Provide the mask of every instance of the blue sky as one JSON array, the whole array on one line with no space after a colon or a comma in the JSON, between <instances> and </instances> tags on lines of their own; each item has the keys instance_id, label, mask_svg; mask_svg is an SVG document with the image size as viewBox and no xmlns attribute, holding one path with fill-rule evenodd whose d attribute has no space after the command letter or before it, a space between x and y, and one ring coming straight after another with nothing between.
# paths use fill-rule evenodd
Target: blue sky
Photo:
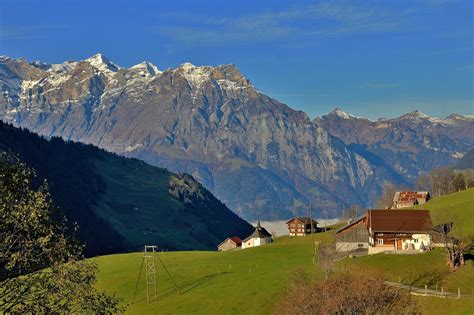
<instances>
[{"instance_id":1,"label":"blue sky","mask_svg":"<svg viewBox=\"0 0 474 315\"><path fill-rule=\"evenodd\" d=\"M294 108L307 112L310 117L321 116L337 106L356 115L372 118L396 116L416 109L435 116L445 116L453 112L474 114L473 79L474 64L473 55L473 2L444 0L382 1L196 1L37 1L3 0L0 6L0 54L53 63L87 58L99 51L120 66L130 66L145 60L151 61L161 69L175 67L186 61L199 65L236 64L244 75L260 90Z\"/></svg>"}]
</instances>

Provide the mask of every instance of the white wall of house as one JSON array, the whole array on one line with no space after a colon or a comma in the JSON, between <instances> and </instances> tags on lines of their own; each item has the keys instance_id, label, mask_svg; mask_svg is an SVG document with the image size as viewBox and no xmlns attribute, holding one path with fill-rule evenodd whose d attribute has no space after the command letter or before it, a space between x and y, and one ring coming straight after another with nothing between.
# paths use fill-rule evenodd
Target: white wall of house
<instances>
[{"instance_id":1,"label":"white wall of house","mask_svg":"<svg viewBox=\"0 0 474 315\"><path fill-rule=\"evenodd\" d=\"M272 242L272 240L269 236L269 238L252 238L242 243L242 247L243 249L247 248L254 247L266 244Z\"/></svg>"},{"instance_id":2,"label":"white wall of house","mask_svg":"<svg viewBox=\"0 0 474 315\"><path fill-rule=\"evenodd\" d=\"M413 234L411 239L402 241L402 248L403 250L408 249L413 249L417 250L426 249L431 245L431 238L429 234Z\"/></svg>"}]
</instances>

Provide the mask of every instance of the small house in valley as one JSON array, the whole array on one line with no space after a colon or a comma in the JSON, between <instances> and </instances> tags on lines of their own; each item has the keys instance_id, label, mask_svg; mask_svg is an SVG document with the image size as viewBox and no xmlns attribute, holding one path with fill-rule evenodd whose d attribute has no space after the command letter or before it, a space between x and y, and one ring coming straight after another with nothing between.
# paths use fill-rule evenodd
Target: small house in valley
<instances>
[{"instance_id":1,"label":"small house in valley","mask_svg":"<svg viewBox=\"0 0 474 315\"><path fill-rule=\"evenodd\" d=\"M217 246L219 252L220 251L225 251L235 249L241 247L242 243L242 241L239 237L233 236L235 237L230 237L226 239Z\"/></svg>"},{"instance_id":2,"label":"small house in valley","mask_svg":"<svg viewBox=\"0 0 474 315\"><path fill-rule=\"evenodd\" d=\"M243 240L242 245L243 249L262 245L273 242L272 241L272 235L264 228L260 225L260 221L259 221L256 226L254 231L250 236Z\"/></svg>"},{"instance_id":3,"label":"small house in valley","mask_svg":"<svg viewBox=\"0 0 474 315\"><path fill-rule=\"evenodd\" d=\"M406 251L404 250L422 251L435 246L432 240L433 228L429 210L387 210L368 210L367 213L344 226L340 228L336 231L336 249L339 251L349 251L367 248L369 254L371 254L388 251Z\"/></svg>"},{"instance_id":4,"label":"small house in valley","mask_svg":"<svg viewBox=\"0 0 474 315\"><path fill-rule=\"evenodd\" d=\"M289 234L291 236L303 236L312 233L317 233L317 226L318 222L311 218L307 217L295 217L287 222Z\"/></svg>"},{"instance_id":5,"label":"small house in valley","mask_svg":"<svg viewBox=\"0 0 474 315\"><path fill-rule=\"evenodd\" d=\"M394 196L393 201L393 207L391 208L398 209L410 207L421 204L425 204L430 198L429 192L425 191L397 191Z\"/></svg>"}]
</instances>

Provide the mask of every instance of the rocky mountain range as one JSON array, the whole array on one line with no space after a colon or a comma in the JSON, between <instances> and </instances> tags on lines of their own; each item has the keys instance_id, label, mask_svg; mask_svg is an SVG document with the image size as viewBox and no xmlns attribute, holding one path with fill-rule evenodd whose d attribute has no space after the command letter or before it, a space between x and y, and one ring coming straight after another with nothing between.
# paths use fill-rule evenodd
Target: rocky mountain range
<instances>
[{"instance_id":1,"label":"rocky mountain range","mask_svg":"<svg viewBox=\"0 0 474 315\"><path fill-rule=\"evenodd\" d=\"M419 111L414 111L393 119L386 119L382 118L376 121L371 121L365 118L361 118L348 114L338 108L327 115L315 119L315 123L319 124L330 133L343 141L349 148L363 156L374 164L381 163L387 165L395 172L400 175L409 183L416 180L420 172L426 173L436 167L454 165L469 149L474 147L474 116L453 114L443 119L436 118L425 114Z\"/></svg>"},{"instance_id":2,"label":"rocky mountain range","mask_svg":"<svg viewBox=\"0 0 474 315\"><path fill-rule=\"evenodd\" d=\"M390 182L400 185L409 185L418 174L435 166L453 163L473 144L473 117L453 115L442 121L416 112L394 119L382 119L376 122L354 117L339 110L312 121L304 112L295 110L263 94L242 75L235 65L197 66L186 63L174 69L160 70L148 61L123 69L99 54L82 61L70 61L59 64L48 64L4 57L0 57L0 118L17 126L25 127L46 137L56 136L95 145L106 150L130 157L134 157L171 170L190 173L234 211L246 219L284 219L293 215L306 213L308 204L312 203L321 215L335 215L335 211L354 204L365 206L373 204L385 183Z\"/></svg>"}]
</instances>

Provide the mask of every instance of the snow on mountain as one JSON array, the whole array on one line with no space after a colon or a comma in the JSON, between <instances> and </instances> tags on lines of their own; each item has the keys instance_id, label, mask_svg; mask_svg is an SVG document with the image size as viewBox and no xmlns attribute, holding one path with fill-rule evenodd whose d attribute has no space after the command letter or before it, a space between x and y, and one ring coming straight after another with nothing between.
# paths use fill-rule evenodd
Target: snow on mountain
<instances>
[{"instance_id":1,"label":"snow on mountain","mask_svg":"<svg viewBox=\"0 0 474 315\"><path fill-rule=\"evenodd\" d=\"M235 65L201 66L185 63L176 68L161 71L151 63L145 61L129 68L120 68L99 53L83 61L75 61L52 65L0 58L0 114L3 119L47 136L59 136L72 140L94 144L111 151L141 159L174 170L192 173L238 213L248 218L279 218L294 215L306 209L305 204L316 197L335 209L357 203L366 206L372 203L386 180L403 185L415 179L419 173L440 165L447 165L474 143L472 117L456 114L440 119L415 111L397 118L372 121L349 114L338 108L312 123L303 112L297 111L261 93L243 76Z\"/></svg>"},{"instance_id":2,"label":"snow on mountain","mask_svg":"<svg viewBox=\"0 0 474 315\"><path fill-rule=\"evenodd\" d=\"M147 61L144 61L140 63L133 66L128 69L131 70L139 70L144 72L140 72L140 75L145 76L146 76L146 72L147 73L152 76L163 73L155 66L155 65Z\"/></svg>"},{"instance_id":3,"label":"snow on mountain","mask_svg":"<svg viewBox=\"0 0 474 315\"><path fill-rule=\"evenodd\" d=\"M182 64L177 68L174 71L182 74L193 89L198 90L203 84L205 82L209 79L213 69L213 67L207 66L196 66L188 62Z\"/></svg>"},{"instance_id":4,"label":"snow on mountain","mask_svg":"<svg viewBox=\"0 0 474 315\"><path fill-rule=\"evenodd\" d=\"M107 72L111 71L112 72L116 72L121 68L116 65L110 61L104 56L99 53L87 59L84 61L89 63L96 68L102 71Z\"/></svg>"},{"instance_id":5,"label":"snow on mountain","mask_svg":"<svg viewBox=\"0 0 474 315\"><path fill-rule=\"evenodd\" d=\"M328 114L330 114L334 115L343 119L359 119L360 117L355 116L344 111L340 108L338 107L333 110L333 111Z\"/></svg>"}]
</instances>

